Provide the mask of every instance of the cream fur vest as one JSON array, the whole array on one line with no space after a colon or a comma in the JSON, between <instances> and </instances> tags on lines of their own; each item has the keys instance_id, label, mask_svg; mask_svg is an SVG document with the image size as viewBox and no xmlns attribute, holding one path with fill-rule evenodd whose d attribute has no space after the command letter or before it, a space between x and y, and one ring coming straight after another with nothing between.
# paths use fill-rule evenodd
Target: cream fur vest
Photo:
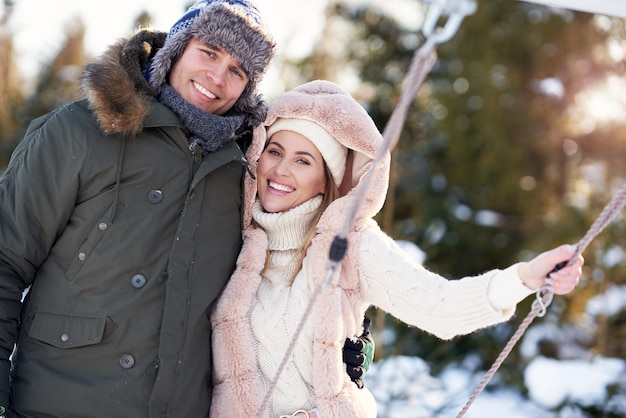
<instances>
[{"instance_id":1,"label":"cream fur vest","mask_svg":"<svg viewBox=\"0 0 626 418\"><path fill-rule=\"evenodd\" d=\"M252 332L247 314L261 278L260 273L264 266L267 246L267 235L261 230L249 229L244 232L244 245L238 260L237 269L217 304L212 317L214 361L214 392L211 417L255 417L265 396L265 389L252 352ZM314 388L318 398L318 408L324 418L343 417L352 418L376 417L375 400L367 389L358 389L348 376L342 358L343 345L346 338L359 334L365 310L368 306L362 301L357 267L353 265L356 258L354 240L359 228L355 228L349 238L348 252L341 266L341 274L336 274L317 299L309 319L314 322L315 331L313 352ZM310 270L305 273L319 286L326 278L328 250L334 237L333 233L322 233L315 238L307 254ZM369 222L360 222L363 226Z\"/></svg>"}]
</instances>

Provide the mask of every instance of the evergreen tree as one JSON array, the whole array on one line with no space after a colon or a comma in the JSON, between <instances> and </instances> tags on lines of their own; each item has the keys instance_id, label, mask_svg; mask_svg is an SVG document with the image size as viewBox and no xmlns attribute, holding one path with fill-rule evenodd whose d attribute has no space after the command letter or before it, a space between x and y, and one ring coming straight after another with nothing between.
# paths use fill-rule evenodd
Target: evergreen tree
<instances>
[{"instance_id":1,"label":"evergreen tree","mask_svg":"<svg viewBox=\"0 0 626 418\"><path fill-rule=\"evenodd\" d=\"M575 243L593 221L593 211L574 205L569 198L572 183L582 179L570 152L572 140L568 110L576 95L615 68L606 58L598 57L607 44L609 31L601 30L595 17L589 14L551 9L526 3L499 0L480 4L475 14L466 18L455 37L438 47L438 60L409 113L394 159L397 169L397 186L393 181L385 208L393 222L381 222L393 237L412 241L427 252L427 267L451 278L480 273L494 267L503 267L562 243ZM303 79L326 78L342 83L347 74L357 75L361 83L352 92L361 100L382 131L395 105L414 50L424 41L419 32L404 28L391 18L372 8L347 6L339 2L328 7L328 23L321 41L310 57L297 63ZM379 347L378 354L416 354L428 360L436 371L455 359L462 360L470 352L482 358L479 367L489 367L529 308L530 300L518 308L518 316L513 322L445 343L418 330L408 328L387 318L387 325L395 328L397 337L392 348ZM514 352L511 366L505 365L500 374L504 380L520 380ZM549 91L550 80L562 87L559 94ZM566 298L567 306L575 297Z\"/></svg>"},{"instance_id":2,"label":"evergreen tree","mask_svg":"<svg viewBox=\"0 0 626 418\"><path fill-rule=\"evenodd\" d=\"M65 33L65 38L56 54L47 62L43 64L37 78L33 93L29 96L28 101L23 111L23 119L29 121L46 113L62 105L81 97L78 82L78 77L82 68L89 59L84 49L85 26L78 20L67 26Z\"/></svg>"}]
</instances>

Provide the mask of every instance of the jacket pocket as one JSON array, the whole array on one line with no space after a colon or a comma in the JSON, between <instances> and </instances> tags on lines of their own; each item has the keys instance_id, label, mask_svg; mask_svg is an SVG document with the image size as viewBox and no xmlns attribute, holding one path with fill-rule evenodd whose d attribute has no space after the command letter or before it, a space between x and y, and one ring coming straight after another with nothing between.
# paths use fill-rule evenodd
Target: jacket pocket
<instances>
[{"instance_id":1,"label":"jacket pocket","mask_svg":"<svg viewBox=\"0 0 626 418\"><path fill-rule=\"evenodd\" d=\"M36 315L32 323L29 334L30 337L58 348L70 348L81 347L100 343L104 337L108 322L106 317L95 317L67 315L50 312L43 312L39 311Z\"/></svg>"}]
</instances>

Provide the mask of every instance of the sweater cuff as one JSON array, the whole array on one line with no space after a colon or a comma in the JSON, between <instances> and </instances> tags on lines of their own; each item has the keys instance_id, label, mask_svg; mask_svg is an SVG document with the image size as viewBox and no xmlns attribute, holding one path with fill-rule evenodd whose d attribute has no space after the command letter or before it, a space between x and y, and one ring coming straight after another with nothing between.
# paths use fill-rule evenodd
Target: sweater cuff
<instances>
[{"instance_id":1,"label":"sweater cuff","mask_svg":"<svg viewBox=\"0 0 626 418\"><path fill-rule=\"evenodd\" d=\"M519 262L503 270L493 277L489 285L488 292L488 299L495 310L502 311L507 311L514 308L518 303L531 294L535 292L523 284L518 273L518 268Z\"/></svg>"}]
</instances>

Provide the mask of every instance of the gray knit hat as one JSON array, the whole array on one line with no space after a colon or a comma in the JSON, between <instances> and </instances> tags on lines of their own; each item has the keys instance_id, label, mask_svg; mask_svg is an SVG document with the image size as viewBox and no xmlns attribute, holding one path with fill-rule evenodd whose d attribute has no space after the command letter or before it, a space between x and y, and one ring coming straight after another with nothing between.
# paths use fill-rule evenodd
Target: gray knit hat
<instances>
[{"instance_id":1,"label":"gray knit hat","mask_svg":"<svg viewBox=\"0 0 626 418\"><path fill-rule=\"evenodd\" d=\"M246 114L256 108L261 99L257 95L257 87L275 53L275 42L263 25L257 8L248 0L200 0L190 7L185 14L171 27L163 47L155 54L150 71L150 84L159 93L173 65L182 55L189 41L194 38L222 48L239 60L240 64L250 79L240 98L233 107L234 112Z\"/></svg>"}]
</instances>

